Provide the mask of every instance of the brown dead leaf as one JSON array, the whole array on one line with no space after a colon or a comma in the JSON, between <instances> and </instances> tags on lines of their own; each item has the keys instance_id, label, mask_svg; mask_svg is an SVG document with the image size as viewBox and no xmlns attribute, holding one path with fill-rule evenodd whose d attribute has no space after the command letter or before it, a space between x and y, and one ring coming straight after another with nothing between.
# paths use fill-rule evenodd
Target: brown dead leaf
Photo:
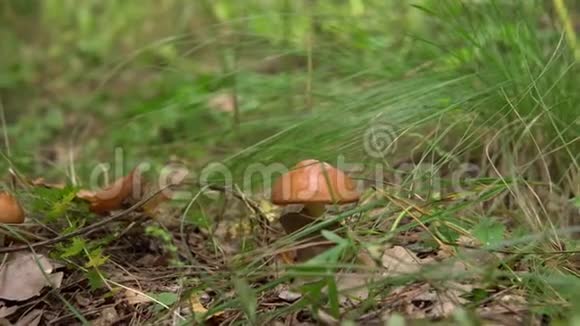
<instances>
[{"instance_id":1,"label":"brown dead leaf","mask_svg":"<svg viewBox=\"0 0 580 326\"><path fill-rule=\"evenodd\" d=\"M39 325L43 315L44 311L40 309L34 309L23 316L18 320L14 326L35 326Z\"/></svg>"},{"instance_id":2,"label":"brown dead leaf","mask_svg":"<svg viewBox=\"0 0 580 326\"><path fill-rule=\"evenodd\" d=\"M365 266L370 268L374 268L378 267L372 255L369 251L363 250L362 250L357 253L356 257L357 261L360 265Z\"/></svg>"},{"instance_id":3,"label":"brown dead leaf","mask_svg":"<svg viewBox=\"0 0 580 326\"><path fill-rule=\"evenodd\" d=\"M316 313L317 320L319 321L321 325L330 326L336 326L340 325L340 322L334 317L330 314L321 309L318 309Z\"/></svg>"},{"instance_id":4,"label":"brown dead leaf","mask_svg":"<svg viewBox=\"0 0 580 326\"><path fill-rule=\"evenodd\" d=\"M471 291L473 287L468 284L461 284L454 282L444 282L441 287L436 289L429 283L415 284L396 288L389 295L389 305L393 308L386 310L383 319L387 319L393 312L399 312L414 319L440 319L448 317L453 313L458 306L465 304L468 301L460 296Z\"/></svg>"},{"instance_id":5,"label":"brown dead leaf","mask_svg":"<svg viewBox=\"0 0 580 326\"><path fill-rule=\"evenodd\" d=\"M140 191L141 181L140 171L136 168L131 171L130 174L115 181L113 184L106 188L98 191L80 190L77 194L78 198L88 201L92 212L103 215L122 208L125 201L127 200L138 191Z\"/></svg>"},{"instance_id":6,"label":"brown dead leaf","mask_svg":"<svg viewBox=\"0 0 580 326\"><path fill-rule=\"evenodd\" d=\"M23 210L19 202L14 196L7 192L0 192L0 223L7 223L11 224L16 223L20 223L24 222L25 215Z\"/></svg>"},{"instance_id":7,"label":"brown dead leaf","mask_svg":"<svg viewBox=\"0 0 580 326\"><path fill-rule=\"evenodd\" d=\"M372 281L372 278L367 275L358 273L339 273L336 280L337 287L340 293L340 298L339 298L341 305L345 305L349 302L353 302L357 304L367 299L369 295L369 285Z\"/></svg>"},{"instance_id":8,"label":"brown dead leaf","mask_svg":"<svg viewBox=\"0 0 580 326\"><path fill-rule=\"evenodd\" d=\"M396 276L404 274L410 274L418 272L420 269L420 260L415 254L403 247L399 246L395 246L391 248L384 251L382 258L383 267L386 269L385 276Z\"/></svg>"},{"instance_id":9,"label":"brown dead leaf","mask_svg":"<svg viewBox=\"0 0 580 326\"><path fill-rule=\"evenodd\" d=\"M295 302L301 298L302 298L302 294L297 292L290 291L290 290L285 288L280 290L278 294L278 298L286 302L291 303Z\"/></svg>"},{"instance_id":10,"label":"brown dead leaf","mask_svg":"<svg viewBox=\"0 0 580 326\"><path fill-rule=\"evenodd\" d=\"M18 310L19 306L15 305L8 307L2 302L0 302L0 318L4 318L8 317Z\"/></svg>"},{"instance_id":11,"label":"brown dead leaf","mask_svg":"<svg viewBox=\"0 0 580 326\"><path fill-rule=\"evenodd\" d=\"M467 284L462 284L454 282L445 282L443 285L445 289L437 290L432 287L430 287L426 290L413 298L414 301L421 301L428 302L427 308L422 310L428 318L436 319L449 317L458 306L466 303L468 301L460 296L467 293L472 290L472 286Z\"/></svg>"},{"instance_id":12,"label":"brown dead leaf","mask_svg":"<svg viewBox=\"0 0 580 326\"><path fill-rule=\"evenodd\" d=\"M63 272L53 273L54 267L46 256L39 255L35 255L31 253L17 252L10 255L4 264L0 268L0 298L13 301L22 301L27 300L40 294L43 288L51 285L55 288L59 288L62 282L63 276ZM48 276L47 280L44 274Z\"/></svg>"},{"instance_id":13,"label":"brown dead leaf","mask_svg":"<svg viewBox=\"0 0 580 326\"><path fill-rule=\"evenodd\" d=\"M516 293L512 294L507 294L488 303L483 306L476 309L477 315L483 319L496 323L494 324L509 325L522 325L526 316L529 312L529 305L523 295L523 293Z\"/></svg>"},{"instance_id":14,"label":"brown dead leaf","mask_svg":"<svg viewBox=\"0 0 580 326\"><path fill-rule=\"evenodd\" d=\"M119 319L119 315L115 308L116 307L110 306L105 308L101 311L101 315L95 320L91 320L91 325L96 326L105 326L112 325Z\"/></svg>"},{"instance_id":15,"label":"brown dead leaf","mask_svg":"<svg viewBox=\"0 0 580 326\"><path fill-rule=\"evenodd\" d=\"M129 290L125 290L124 294L124 298L129 305L134 305L153 302L151 298L145 295L138 292Z\"/></svg>"},{"instance_id":16,"label":"brown dead leaf","mask_svg":"<svg viewBox=\"0 0 580 326\"><path fill-rule=\"evenodd\" d=\"M74 297L75 300L78 305L82 307L87 307L95 303L88 295L81 293L83 292L78 292Z\"/></svg>"}]
</instances>

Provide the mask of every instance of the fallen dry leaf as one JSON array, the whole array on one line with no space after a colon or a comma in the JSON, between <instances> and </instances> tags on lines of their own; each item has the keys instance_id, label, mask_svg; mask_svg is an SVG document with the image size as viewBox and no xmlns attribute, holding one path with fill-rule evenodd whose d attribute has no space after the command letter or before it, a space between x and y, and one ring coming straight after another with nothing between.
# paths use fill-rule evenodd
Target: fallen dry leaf
<instances>
[{"instance_id":1,"label":"fallen dry leaf","mask_svg":"<svg viewBox=\"0 0 580 326\"><path fill-rule=\"evenodd\" d=\"M328 313L321 309L318 309L316 313L317 320L323 325L328 326L336 326L340 325L340 322L334 317Z\"/></svg>"},{"instance_id":2,"label":"fallen dry leaf","mask_svg":"<svg viewBox=\"0 0 580 326\"><path fill-rule=\"evenodd\" d=\"M431 285L427 283L419 284L413 284L397 288L390 293L388 301L391 308L386 310L382 318L386 321L393 312L399 312L414 319L439 319L449 317L455 310L459 306L468 302L460 296L472 290L472 286L467 284L461 284L453 282L445 282L440 289L436 289Z\"/></svg>"},{"instance_id":3,"label":"fallen dry leaf","mask_svg":"<svg viewBox=\"0 0 580 326\"><path fill-rule=\"evenodd\" d=\"M367 299L369 295L369 283L372 282L372 276L356 273L339 273L336 280L337 287L340 293L339 299L342 306L349 302L353 302L357 304Z\"/></svg>"},{"instance_id":4,"label":"fallen dry leaf","mask_svg":"<svg viewBox=\"0 0 580 326\"><path fill-rule=\"evenodd\" d=\"M22 301L27 300L40 294L43 288L51 285L55 288L59 288L62 282L64 276L62 272L53 273L54 267L46 256L18 252L10 255L4 264L0 268L0 298L13 301ZM48 275L48 280L44 274Z\"/></svg>"},{"instance_id":5,"label":"fallen dry leaf","mask_svg":"<svg viewBox=\"0 0 580 326\"><path fill-rule=\"evenodd\" d=\"M14 326L35 326L39 325L43 315L44 311L40 309L34 309L23 316L18 320Z\"/></svg>"},{"instance_id":6,"label":"fallen dry leaf","mask_svg":"<svg viewBox=\"0 0 580 326\"><path fill-rule=\"evenodd\" d=\"M415 254L403 247L399 246L395 246L384 251L382 258L383 267L386 269L385 276L396 276L404 274L410 274L415 273L419 271L421 266L420 264L420 260Z\"/></svg>"},{"instance_id":7,"label":"fallen dry leaf","mask_svg":"<svg viewBox=\"0 0 580 326\"><path fill-rule=\"evenodd\" d=\"M500 298L476 309L477 315L483 319L496 323L494 324L509 325L522 325L526 316L529 312L529 305L521 294L506 294Z\"/></svg>"},{"instance_id":8,"label":"fallen dry leaf","mask_svg":"<svg viewBox=\"0 0 580 326\"><path fill-rule=\"evenodd\" d=\"M5 306L3 302L0 302L0 318L4 318L8 317L18 310L19 306L15 305L9 307Z\"/></svg>"},{"instance_id":9,"label":"fallen dry leaf","mask_svg":"<svg viewBox=\"0 0 580 326\"><path fill-rule=\"evenodd\" d=\"M426 290L413 298L414 301L422 301L430 303L426 309L423 309L425 314L428 318L436 319L443 318L450 316L456 308L458 306L467 303L468 301L460 296L471 291L473 287L467 284L462 284L450 281L443 284L444 289L440 290L437 290L432 287L430 287Z\"/></svg>"},{"instance_id":10,"label":"fallen dry leaf","mask_svg":"<svg viewBox=\"0 0 580 326\"><path fill-rule=\"evenodd\" d=\"M363 250L362 250L357 253L356 257L357 261L360 265L365 266L371 268L375 268L378 266L373 258L372 254L367 251Z\"/></svg>"},{"instance_id":11,"label":"fallen dry leaf","mask_svg":"<svg viewBox=\"0 0 580 326\"><path fill-rule=\"evenodd\" d=\"M115 308L116 307L110 306L103 309L102 308L101 315L96 319L91 321L91 325L96 326L106 326L115 324L115 322L119 319L119 315Z\"/></svg>"},{"instance_id":12,"label":"fallen dry leaf","mask_svg":"<svg viewBox=\"0 0 580 326\"><path fill-rule=\"evenodd\" d=\"M207 313L208 310L203 306L197 293L193 293L190 297L189 299L191 308L193 313L197 315L199 314L203 314Z\"/></svg>"},{"instance_id":13,"label":"fallen dry leaf","mask_svg":"<svg viewBox=\"0 0 580 326\"><path fill-rule=\"evenodd\" d=\"M25 215L23 210L19 202L14 196L7 192L0 192L0 223L9 223L11 224L16 223L20 223L24 222Z\"/></svg>"},{"instance_id":14,"label":"fallen dry leaf","mask_svg":"<svg viewBox=\"0 0 580 326\"><path fill-rule=\"evenodd\" d=\"M77 193L77 197L89 202L91 211L98 214L104 215L113 211L121 209L123 207L123 203L138 191L141 184L141 178L140 171L136 168L131 171L130 174L115 181L113 184L106 188L98 191L81 190Z\"/></svg>"},{"instance_id":15,"label":"fallen dry leaf","mask_svg":"<svg viewBox=\"0 0 580 326\"><path fill-rule=\"evenodd\" d=\"M153 302L151 298L145 295L138 292L129 290L125 290L124 297L124 298L129 305L134 305Z\"/></svg>"},{"instance_id":16,"label":"fallen dry leaf","mask_svg":"<svg viewBox=\"0 0 580 326\"><path fill-rule=\"evenodd\" d=\"M293 292L287 289L282 289L278 294L278 298L282 300L287 302L292 303L302 298L302 294L297 292Z\"/></svg>"}]
</instances>

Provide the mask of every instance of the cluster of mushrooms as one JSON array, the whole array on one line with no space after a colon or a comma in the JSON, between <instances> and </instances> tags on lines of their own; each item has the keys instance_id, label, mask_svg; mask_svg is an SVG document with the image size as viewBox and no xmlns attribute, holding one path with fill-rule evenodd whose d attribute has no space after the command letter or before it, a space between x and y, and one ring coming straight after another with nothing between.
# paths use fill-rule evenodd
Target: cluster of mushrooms
<instances>
[{"instance_id":1,"label":"cluster of mushrooms","mask_svg":"<svg viewBox=\"0 0 580 326\"><path fill-rule=\"evenodd\" d=\"M293 167L291 171L281 176L273 185L271 196L271 200L273 204L285 206L299 204L304 206L299 213L287 213L280 216L280 221L287 235L321 218L326 210L326 205L342 205L357 202L360 197L355 182L342 171L325 162L309 159L300 162ZM296 260L301 261L307 260L326 250L329 246L319 246L317 251L312 249L298 250ZM316 239L324 240L320 235Z\"/></svg>"},{"instance_id":2,"label":"cluster of mushrooms","mask_svg":"<svg viewBox=\"0 0 580 326\"><path fill-rule=\"evenodd\" d=\"M290 234L319 219L323 216L326 210L326 205L342 205L357 202L360 197L355 182L342 171L325 162L309 159L300 162L293 167L291 171L281 176L273 185L271 199L274 204L283 206L292 205L304 205L299 213L286 213L281 216L280 221L286 233ZM25 215L24 211L14 196L7 192L0 192L0 223L6 223L10 224L23 223ZM328 248L328 246L319 246L318 250L306 249L297 251L297 260L302 261L307 260Z\"/></svg>"}]
</instances>

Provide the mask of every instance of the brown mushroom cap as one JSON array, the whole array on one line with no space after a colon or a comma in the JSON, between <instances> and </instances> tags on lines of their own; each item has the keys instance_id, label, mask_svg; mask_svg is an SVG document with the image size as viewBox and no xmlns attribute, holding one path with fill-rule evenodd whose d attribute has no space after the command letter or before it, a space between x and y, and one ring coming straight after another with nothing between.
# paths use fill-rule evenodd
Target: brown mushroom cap
<instances>
[{"instance_id":1,"label":"brown mushroom cap","mask_svg":"<svg viewBox=\"0 0 580 326\"><path fill-rule=\"evenodd\" d=\"M318 203L321 204L338 204L355 202L359 200L359 194L357 190L354 181L343 172L327 163L311 159L299 162L291 171L281 176L273 185L271 201L277 205Z\"/></svg>"},{"instance_id":2,"label":"brown mushroom cap","mask_svg":"<svg viewBox=\"0 0 580 326\"><path fill-rule=\"evenodd\" d=\"M22 208L14 196L7 192L0 192L0 223L7 223L11 224L22 223L24 222L24 212Z\"/></svg>"}]
</instances>

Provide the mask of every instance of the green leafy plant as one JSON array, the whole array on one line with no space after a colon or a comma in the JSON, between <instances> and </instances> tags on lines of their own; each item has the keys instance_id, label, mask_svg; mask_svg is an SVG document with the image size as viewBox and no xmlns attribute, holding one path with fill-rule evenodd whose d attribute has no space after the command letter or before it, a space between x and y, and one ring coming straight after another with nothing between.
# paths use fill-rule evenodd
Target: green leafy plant
<instances>
[{"instance_id":1,"label":"green leafy plant","mask_svg":"<svg viewBox=\"0 0 580 326\"><path fill-rule=\"evenodd\" d=\"M501 223L495 219L489 218L483 218L478 224L473 227L472 233L484 246L489 247L493 247L499 245L503 241L505 233L505 226Z\"/></svg>"}]
</instances>

